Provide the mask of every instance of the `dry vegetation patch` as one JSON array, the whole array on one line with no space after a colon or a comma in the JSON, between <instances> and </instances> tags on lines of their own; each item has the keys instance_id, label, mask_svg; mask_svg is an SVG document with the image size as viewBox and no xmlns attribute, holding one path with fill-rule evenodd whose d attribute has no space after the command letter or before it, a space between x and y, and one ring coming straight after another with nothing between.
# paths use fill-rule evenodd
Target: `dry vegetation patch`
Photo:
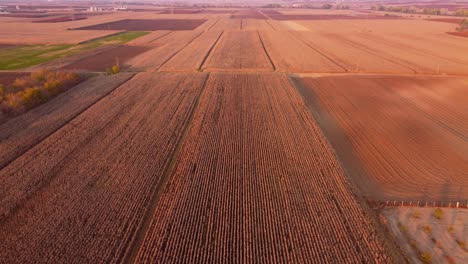
<instances>
[{"instance_id":1,"label":"dry vegetation patch","mask_svg":"<svg viewBox=\"0 0 468 264\"><path fill-rule=\"evenodd\" d=\"M387 207L381 213L385 220L385 224L395 238L397 242L406 253L411 262L434 263L465 263L468 259L468 252L464 246L464 242L468 239L468 209L440 208L397 207ZM420 216L416 218L410 217L416 213ZM442 213L443 217L436 217Z\"/></svg>"},{"instance_id":2,"label":"dry vegetation patch","mask_svg":"<svg viewBox=\"0 0 468 264\"><path fill-rule=\"evenodd\" d=\"M45 102L65 90L79 83L81 78L77 74L69 72L51 71L44 69L30 74L30 76L16 78L14 82L6 86L0 85L0 109L4 114L15 115L24 112L40 104Z\"/></svg>"}]
</instances>

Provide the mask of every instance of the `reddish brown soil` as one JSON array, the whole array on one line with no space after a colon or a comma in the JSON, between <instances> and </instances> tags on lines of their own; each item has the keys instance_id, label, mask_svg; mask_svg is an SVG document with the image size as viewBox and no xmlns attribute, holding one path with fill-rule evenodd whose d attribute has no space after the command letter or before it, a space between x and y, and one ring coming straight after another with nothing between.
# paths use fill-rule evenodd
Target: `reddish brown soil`
<instances>
[{"instance_id":1,"label":"reddish brown soil","mask_svg":"<svg viewBox=\"0 0 468 264\"><path fill-rule=\"evenodd\" d=\"M262 14L263 13L267 15L283 15L281 12L273 10L262 10Z\"/></svg>"},{"instance_id":2,"label":"reddish brown soil","mask_svg":"<svg viewBox=\"0 0 468 264\"><path fill-rule=\"evenodd\" d=\"M145 215L156 187L164 176L173 154L183 135L206 78L204 74L193 75L141 73L89 108L0 171L0 257L4 263L67 263L71 262L110 263L120 263L127 249L136 235L136 231Z\"/></svg>"},{"instance_id":3,"label":"reddish brown soil","mask_svg":"<svg viewBox=\"0 0 468 264\"><path fill-rule=\"evenodd\" d=\"M0 14L0 17L12 17L29 18L39 18L46 17L50 16L50 15L42 13L11 13L7 14Z\"/></svg>"},{"instance_id":4,"label":"reddish brown soil","mask_svg":"<svg viewBox=\"0 0 468 264\"><path fill-rule=\"evenodd\" d=\"M109 49L97 54L82 59L67 65L61 69L68 70L82 70L100 72L106 71L106 69L110 68L118 62L121 68L124 69L130 67L126 63L132 58L148 50L148 47L122 45Z\"/></svg>"},{"instance_id":5,"label":"reddish brown soil","mask_svg":"<svg viewBox=\"0 0 468 264\"><path fill-rule=\"evenodd\" d=\"M131 19L117 21L84 27L74 29L79 30L116 30L139 31L144 31L167 30L193 30L195 29L207 21L203 19L183 19L185 20L177 19L149 19L145 20Z\"/></svg>"},{"instance_id":6,"label":"reddish brown soil","mask_svg":"<svg viewBox=\"0 0 468 264\"><path fill-rule=\"evenodd\" d=\"M313 260L322 263L328 263L338 259L356 263L389 262L388 256L370 223L355 197L343 171L317 125L308 112L302 99L284 74L211 74L200 102L194 114L192 123L173 167L167 177L167 183L161 188L156 207L150 214L150 223L146 231L134 263L181 263L188 258L198 263L221 263L227 259L250 263L301 263Z\"/></svg>"},{"instance_id":7,"label":"reddish brown soil","mask_svg":"<svg viewBox=\"0 0 468 264\"><path fill-rule=\"evenodd\" d=\"M462 37L468 37L468 31L462 31L460 32L448 32L448 34L449 34Z\"/></svg>"},{"instance_id":8,"label":"reddish brown soil","mask_svg":"<svg viewBox=\"0 0 468 264\"><path fill-rule=\"evenodd\" d=\"M32 22L35 23L55 23L72 21L79 20L83 20L88 18L84 16L61 16L59 17L55 17L42 20L37 20Z\"/></svg>"},{"instance_id":9,"label":"reddish brown soil","mask_svg":"<svg viewBox=\"0 0 468 264\"><path fill-rule=\"evenodd\" d=\"M389 16L368 15L370 16L362 15L358 16L344 15L335 15L315 14L293 15L289 15L281 14L279 15L269 15L272 19L279 20L357 20L364 20L368 19L372 20L379 19L385 20L386 19L401 19L403 18L399 16L387 15Z\"/></svg>"},{"instance_id":10,"label":"reddish brown soil","mask_svg":"<svg viewBox=\"0 0 468 264\"><path fill-rule=\"evenodd\" d=\"M242 10L235 13L231 16L231 18L236 19L267 19L267 17L259 12L255 10Z\"/></svg>"},{"instance_id":11,"label":"reddish brown soil","mask_svg":"<svg viewBox=\"0 0 468 264\"><path fill-rule=\"evenodd\" d=\"M461 24L461 21L462 23L464 19L454 18L438 18L436 19L426 19L426 20L438 22L443 22L457 24Z\"/></svg>"},{"instance_id":12,"label":"reddish brown soil","mask_svg":"<svg viewBox=\"0 0 468 264\"><path fill-rule=\"evenodd\" d=\"M193 14L200 13L201 10L197 9L167 9L159 13L162 14Z\"/></svg>"},{"instance_id":13,"label":"reddish brown soil","mask_svg":"<svg viewBox=\"0 0 468 264\"><path fill-rule=\"evenodd\" d=\"M428 202L435 201L463 201L468 199L468 165L466 161L468 146L466 139L468 132L468 125L466 121L468 96L466 83L468 79L463 77L399 77L377 76L353 76L306 78L299 82L298 87L348 172L367 197L378 200L396 200Z\"/></svg>"}]
</instances>

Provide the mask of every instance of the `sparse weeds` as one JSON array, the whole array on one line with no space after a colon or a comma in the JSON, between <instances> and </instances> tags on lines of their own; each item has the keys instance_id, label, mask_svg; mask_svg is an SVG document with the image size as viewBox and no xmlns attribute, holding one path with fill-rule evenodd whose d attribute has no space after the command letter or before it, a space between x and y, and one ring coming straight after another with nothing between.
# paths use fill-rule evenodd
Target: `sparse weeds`
<instances>
[{"instance_id":1,"label":"sparse weeds","mask_svg":"<svg viewBox=\"0 0 468 264\"><path fill-rule=\"evenodd\" d=\"M436 208L433 213L433 214L435 218L440 220L441 219L443 218L443 210L440 208Z\"/></svg>"},{"instance_id":2,"label":"sparse weeds","mask_svg":"<svg viewBox=\"0 0 468 264\"><path fill-rule=\"evenodd\" d=\"M424 225L422 228L423 232L427 233L425 234L430 234L432 233L432 229L431 226L427 225Z\"/></svg>"},{"instance_id":3,"label":"sparse weeds","mask_svg":"<svg viewBox=\"0 0 468 264\"><path fill-rule=\"evenodd\" d=\"M415 209L412 214L412 217L416 219L420 219L421 217L421 212Z\"/></svg>"},{"instance_id":4,"label":"sparse weeds","mask_svg":"<svg viewBox=\"0 0 468 264\"><path fill-rule=\"evenodd\" d=\"M424 263L432 263L432 257L431 253L427 252L422 252L420 256L421 261Z\"/></svg>"}]
</instances>

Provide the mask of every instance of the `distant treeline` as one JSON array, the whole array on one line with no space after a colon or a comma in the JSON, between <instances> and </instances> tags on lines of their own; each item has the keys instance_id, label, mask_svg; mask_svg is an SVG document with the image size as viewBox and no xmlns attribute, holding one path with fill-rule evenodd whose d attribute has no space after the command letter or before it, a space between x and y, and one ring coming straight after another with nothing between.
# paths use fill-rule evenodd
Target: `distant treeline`
<instances>
[{"instance_id":1,"label":"distant treeline","mask_svg":"<svg viewBox=\"0 0 468 264\"><path fill-rule=\"evenodd\" d=\"M373 10L382 11L394 12L409 13L419 14L436 15L447 15L464 16L468 17L468 9L459 9L455 11L449 11L448 9L444 8L420 8L412 6L389 6L377 5L372 7Z\"/></svg>"}]
</instances>

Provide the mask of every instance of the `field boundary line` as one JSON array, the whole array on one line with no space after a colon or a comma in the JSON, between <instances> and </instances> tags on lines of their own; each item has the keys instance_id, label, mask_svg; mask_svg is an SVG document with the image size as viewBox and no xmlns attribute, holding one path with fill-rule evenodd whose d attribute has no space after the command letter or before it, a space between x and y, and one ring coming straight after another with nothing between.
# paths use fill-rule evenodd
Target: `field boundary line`
<instances>
[{"instance_id":1,"label":"field boundary line","mask_svg":"<svg viewBox=\"0 0 468 264\"><path fill-rule=\"evenodd\" d=\"M276 71L276 67L264 44L263 39L262 39L260 34L258 30L257 29L257 33L263 49L267 56L273 68L273 71Z\"/></svg>"},{"instance_id":2,"label":"field boundary line","mask_svg":"<svg viewBox=\"0 0 468 264\"><path fill-rule=\"evenodd\" d=\"M219 22L220 18L218 16L218 18L213 25L212 25L206 30L204 31L209 31Z\"/></svg>"},{"instance_id":3,"label":"field boundary line","mask_svg":"<svg viewBox=\"0 0 468 264\"><path fill-rule=\"evenodd\" d=\"M176 166L178 158L184 144L185 140L191 129L195 113L205 92L207 83L210 78L210 74L208 72L201 89L191 109L182 133L178 141L177 146L174 150L165 168L161 178L154 188L152 197L151 197L145 212L143 218L138 226L134 235L122 257L122 263L134 263L146 235L147 231L148 231L153 220L154 213L157 207L159 199L166 186L172 172Z\"/></svg>"},{"instance_id":4,"label":"field boundary line","mask_svg":"<svg viewBox=\"0 0 468 264\"><path fill-rule=\"evenodd\" d=\"M162 36L157 37L154 39L148 42L148 44L152 43L170 34L174 32L172 31L171 31L167 32L168 33L162 35Z\"/></svg>"},{"instance_id":5,"label":"field boundary line","mask_svg":"<svg viewBox=\"0 0 468 264\"><path fill-rule=\"evenodd\" d=\"M210 55L221 38L223 36L224 32L223 30L220 35L219 35L217 39L208 51L201 63L198 69L198 71L202 71L203 69L203 67L207 60Z\"/></svg>"},{"instance_id":6,"label":"field boundary line","mask_svg":"<svg viewBox=\"0 0 468 264\"><path fill-rule=\"evenodd\" d=\"M339 157L331 142L317 118L316 112L311 109L304 95L301 91L304 87L303 83L296 79L294 75L290 74L286 74L288 80L293 89L301 99L306 111L308 112L311 119L314 122L318 129L318 133L321 134L325 144L330 148L333 158L337 161L339 168L343 173L344 179L348 185L353 198L356 199L359 208L375 231L373 239L378 239L394 263L405 263L406 258L394 240L389 238L385 228L381 226L378 216L370 205L368 200L361 194L362 192L356 181L352 177L350 172L348 171L343 162ZM337 208L341 208L338 205Z\"/></svg>"},{"instance_id":7,"label":"field boundary line","mask_svg":"<svg viewBox=\"0 0 468 264\"><path fill-rule=\"evenodd\" d=\"M292 36L309 47L313 50L321 55L333 63L337 66L341 68L346 72L349 72L346 68L331 58L323 52L319 50L311 45L306 41L299 37L295 34L291 33Z\"/></svg>"},{"instance_id":8,"label":"field boundary line","mask_svg":"<svg viewBox=\"0 0 468 264\"><path fill-rule=\"evenodd\" d=\"M161 71L162 67L178 54L188 46L192 43L204 33L204 31L203 31L192 39L185 45L180 49L173 54L158 67L156 71Z\"/></svg>"},{"instance_id":9,"label":"field boundary line","mask_svg":"<svg viewBox=\"0 0 468 264\"><path fill-rule=\"evenodd\" d=\"M415 74L419 73L419 71L414 68L415 65L410 62L403 59L399 59L390 54L386 52L382 53L385 55L381 55L378 50L376 50L373 48L369 46L362 45L354 40L339 38L340 41L345 43L350 46L360 50L368 54L370 54L387 61L401 66L402 67L410 70Z\"/></svg>"},{"instance_id":10,"label":"field boundary line","mask_svg":"<svg viewBox=\"0 0 468 264\"><path fill-rule=\"evenodd\" d=\"M0 167L0 171L2 170L16 160L28 152L33 148L42 143L43 141L57 132L67 125L74 125L70 123L79 116L98 103L103 99L132 79L132 78L137 75L132 73L127 80L126 80L119 85L104 94L94 102L87 106L83 109L75 114L67 121L52 131L48 133L39 139L38 138L38 142L34 144L25 150L23 151L14 158L5 163L5 165L1 166ZM61 95L65 96L64 94Z\"/></svg>"}]
</instances>

